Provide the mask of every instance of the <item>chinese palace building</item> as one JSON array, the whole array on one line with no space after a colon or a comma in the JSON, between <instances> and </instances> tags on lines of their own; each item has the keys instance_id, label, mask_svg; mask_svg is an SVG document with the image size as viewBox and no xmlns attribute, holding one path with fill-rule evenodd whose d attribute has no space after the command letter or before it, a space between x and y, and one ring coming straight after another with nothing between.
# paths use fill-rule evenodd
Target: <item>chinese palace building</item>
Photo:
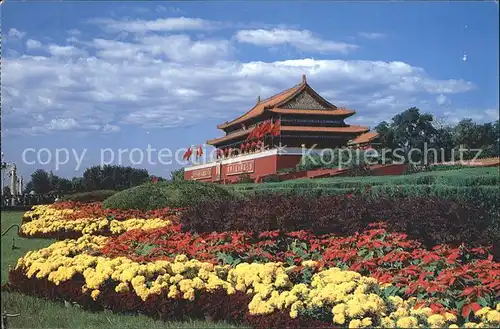
<instances>
[{"instance_id":1,"label":"chinese palace building","mask_svg":"<svg viewBox=\"0 0 500 329\"><path fill-rule=\"evenodd\" d=\"M208 140L207 144L216 147L216 158L211 162L203 164L195 164L185 168L185 179L211 182L230 183L237 181L242 175L247 175L257 180L265 176L273 174L283 169L294 168L301 160L304 147L309 148L315 145L313 153L318 152L326 148L331 149L343 147L366 147L377 137L377 133L369 132L369 127L345 124L345 120L357 112L352 110L335 106L318 94L307 82L304 74L301 83L291 88L263 100L259 98L255 106L247 112L231 121L226 121L216 127L225 132L225 136Z\"/></svg>"}]
</instances>

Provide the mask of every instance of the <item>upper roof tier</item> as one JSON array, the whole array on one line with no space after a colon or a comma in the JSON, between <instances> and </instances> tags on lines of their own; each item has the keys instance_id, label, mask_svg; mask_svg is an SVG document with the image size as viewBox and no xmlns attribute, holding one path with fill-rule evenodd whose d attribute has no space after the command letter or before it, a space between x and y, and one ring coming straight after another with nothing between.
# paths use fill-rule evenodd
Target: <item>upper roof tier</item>
<instances>
[{"instance_id":1,"label":"upper roof tier","mask_svg":"<svg viewBox=\"0 0 500 329\"><path fill-rule=\"evenodd\" d=\"M266 111L281 114L295 114L318 115L327 115L342 116L346 117L355 114L354 110L339 108L332 104L322 97L309 86L305 75L303 75L301 83L293 87L272 96L257 103L254 107L244 114L230 122L226 122L217 126L221 130L235 125L244 123L248 120L259 116Z\"/></svg>"}]
</instances>

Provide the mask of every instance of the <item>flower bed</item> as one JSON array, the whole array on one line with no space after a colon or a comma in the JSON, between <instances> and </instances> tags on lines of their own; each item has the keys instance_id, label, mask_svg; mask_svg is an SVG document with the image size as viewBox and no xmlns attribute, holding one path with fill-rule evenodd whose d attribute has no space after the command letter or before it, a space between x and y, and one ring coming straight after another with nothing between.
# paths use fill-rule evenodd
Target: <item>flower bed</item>
<instances>
[{"instance_id":1,"label":"flower bed","mask_svg":"<svg viewBox=\"0 0 500 329\"><path fill-rule=\"evenodd\" d=\"M32 210L25 213L22 222L20 233L22 237L53 238L61 239L68 238L77 238L84 234L103 235L117 235L132 229L151 229L165 227L177 221L177 217L178 209L172 209L166 208L153 211L144 212L135 210L120 210L104 209L100 202L87 204L74 202L63 202L50 205L34 206Z\"/></svg>"},{"instance_id":2,"label":"flower bed","mask_svg":"<svg viewBox=\"0 0 500 329\"><path fill-rule=\"evenodd\" d=\"M109 308L116 311L138 311L162 318L189 316L205 316L216 320L221 319L245 323L257 328L265 328L279 324L290 327L310 326L333 327L345 326L354 327L371 327L375 326L409 328L420 326L431 327L455 327L463 317L450 309L421 306L415 297L405 299L387 293L388 289L372 278L336 267L326 267L315 261L304 261L298 266L274 262L231 265L217 265L178 255L172 260L154 260L147 262L138 262L126 257L109 257L98 254L99 246L109 241L109 237L85 236L79 239L57 242L42 250L31 252L19 260L15 269L10 271L8 288L17 291L76 302L87 308L96 309ZM467 314L468 326L494 327L500 324L499 306L492 305L496 309L472 305L475 313Z\"/></svg>"},{"instance_id":3,"label":"flower bed","mask_svg":"<svg viewBox=\"0 0 500 329\"><path fill-rule=\"evenodd\" d=\"M201 215L201 205L182 214L182 220L178 220L178 211L169 208L146 212L103 209L100 203L84 204L68 202L36 207L24 215L21 234L26 236L69 238L55 243L44 249L28 252L9 273L8 289L42 297L73 302L92 310L110 309L119 312L139 312L166 320L200 318L231 321L256 328L345 327L500 327L500 311L498 301L500 294L500 264L494 259L492 247L456 243L461 236L456 229L460 226L447 217L447 221L427 220L432 238L419 238L423 223L416 223L418 229L406 220L404 207L398 207L398 222L375 223L355 207L356 199L342 197L336 205L345 212L332 222L329 214L293 202L279 198L270 199L281 207L263 215L249 205L242 205L238 219L233 214L234 203L222 208L220 218L213 209L204 210L215 217L209 226L207 214ZM226 232L214 232L216 223L222 223L226 215L232 218ZM431 241L448 240L455 242L430 247ZM410 235L393 231L400 226ZM471 210L454 208L455 213ZM307 223L310 217L316 218L316 222ZM262 222L259 230L257 223L261 219L268 220ZM198 216L189 220L188 213ZM357 215L348 221L349 214ZM268 230L276 226L280 230Z\"/></svg>"}]
</instances>

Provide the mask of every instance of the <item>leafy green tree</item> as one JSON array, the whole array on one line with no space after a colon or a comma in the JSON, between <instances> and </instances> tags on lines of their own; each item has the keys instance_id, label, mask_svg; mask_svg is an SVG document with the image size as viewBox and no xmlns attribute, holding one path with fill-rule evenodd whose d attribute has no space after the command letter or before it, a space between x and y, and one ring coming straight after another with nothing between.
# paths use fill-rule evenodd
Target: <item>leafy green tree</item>
<instances>
[{"instance_id":1,"label":"leafy green tree","mask_svg":"<svg viewBox=\"0 0 500 329\"><path fill-rule=\"evenodd\" d=\"M170 179L174 181L180 181L184 180L184 168L179 168L181 169L173 170L171 171L170 175Z\"/></svg>"},{"instance_id":2,"label":"leafy green tree","mask_svg":"<svg viewBox=\"0 0 500 329\"><path fill-rule=\"evenodd\" d=\"M71 181L71 191L75 193L77 193L85 191L85 185L84 187L83 177L73 177Z\"/></svg>"},{"instance_id":3,"label":"leafy green tree","mask_svg":"<svg viewBox=\"0 0 500 329\"><path fill-rule=\"evenodd\" d=\"M380 145L379 145L381 149L385 148L387 149L391 149L395 148L395 141L394 130L388 122L384 121L383 121L373 129L379 134L379 141Z\"/></svg>"},{"instance_id":4,"label":"leafy green tree","mask_svg":"<svg viewBox=\"0 0 500 329\"><path fill-rule=\"evenodd\" d=\"M86 191L103 190L124 190L145 183L151 179L147 170L113 165L106 165L104 166L94 166L86 169L83 175L83 186Z\"/></svg>"},{"instance_id":5,"label":"leafy green tree","mask_svg":"<svg viewBox=\"0 0 500 329\"><path fill-rule=\"evenodd\" d=\"M433 120L433 116L427 113L421 114L419 108L413 107L393 117L393 122L391 125L394 131L395 142L396 146L404 150L406 159L416 162L423 160L423 155L419 152L414 152L410 153L411 149L418 149L423 151L426 143L429 145L434 138L436 130L432 124Z\"/></svg>"},{"instance_id":6,"label":"leafy green tree","mask_svg":"<svg viewBox=\"0 0 500 329\"><path fill-rule=\"evenodd\" d=\"M50 176L48 172L42 169L37 169L31 176L31 183L34 191L38 194L44 194L50 192L52 187L51 185L51 181Z\"/></svg>"},{"instance_id":7,"label":"leafy green tree","mask_svg":"<svg viewBox=\"0 0 500 329\"><path fill-rule=\"evenodd\" d=\"M58 193L63 195L65 194L69 194L72 190L72 181L68 180L70 179L62 178L58 178L58 179L55 185L55 189Z\"/></svg>"}]
</instances>

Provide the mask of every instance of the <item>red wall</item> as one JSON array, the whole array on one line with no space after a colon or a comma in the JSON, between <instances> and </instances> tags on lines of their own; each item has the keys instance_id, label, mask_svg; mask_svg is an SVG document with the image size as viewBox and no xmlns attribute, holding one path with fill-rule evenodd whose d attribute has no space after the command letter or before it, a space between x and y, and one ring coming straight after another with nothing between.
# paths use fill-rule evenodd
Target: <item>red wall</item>
<instances>
[{"instance_id":1,"label":"red wall","mask_svg":"<svg viewBox=\"0 0 500 329\"><path fill-rule=\"evenodd\" d=\"M269 156L246 161L254 161L253 173L247 173L252 179L261 178L267 175L274 174L280 169L295 167L302 157L299 155L271 155ZM307 177L311 178L336 175L348 175L350 171L331 169L321 169L317 170L299 172L279 175L283 180ZM403 175L407 167L405 164L398 165L376 165L371 167L371 174L375 176L392 175ZM224 164L221 168L221 179L220 183L226 184L235 183L242 174L227 175L227 169L228 165ZM215 182L216 176L216 167L210 168L211 178L198 179L199 181L208 182ZM184 179L191 180L194 171L184 171Z\"/></svg>"},{"instance_id":2,"label":"red wall","mask_svg":"<svg viewBox=\"0 0 500 329\"><path fill-rule=\"evenodd\" d=\"M272 174L275 174L279 169L294 168L298 164L301 158L301 155L271 155L251 160L245 160L241 162L254 161L253 172L247 174L252 178L258 178ZM221 167L221 183L233 183L237 181L240 176L246 173L229 175L228 176L227 171L228 164L223 164ZM216 168L215 166L211 168L211 178L198 179L199 181L208 182L212 182L216 181ZM184 171L184 178L187 180L192 180L193 172L202 170L201 169L193 171Z\"/></svg>"},{"instance_id":3,"label":"red wall","mask_svg":"<svg viewBox=\"0 0 500 329\"><path fill-rule=\"evenodd\" d=\"M288 155L284 156L279 156L277 159L277 170L291 168L295 168L296 166L300 161L302 157L301 155Z\"/></svg>"}]
</instances>

